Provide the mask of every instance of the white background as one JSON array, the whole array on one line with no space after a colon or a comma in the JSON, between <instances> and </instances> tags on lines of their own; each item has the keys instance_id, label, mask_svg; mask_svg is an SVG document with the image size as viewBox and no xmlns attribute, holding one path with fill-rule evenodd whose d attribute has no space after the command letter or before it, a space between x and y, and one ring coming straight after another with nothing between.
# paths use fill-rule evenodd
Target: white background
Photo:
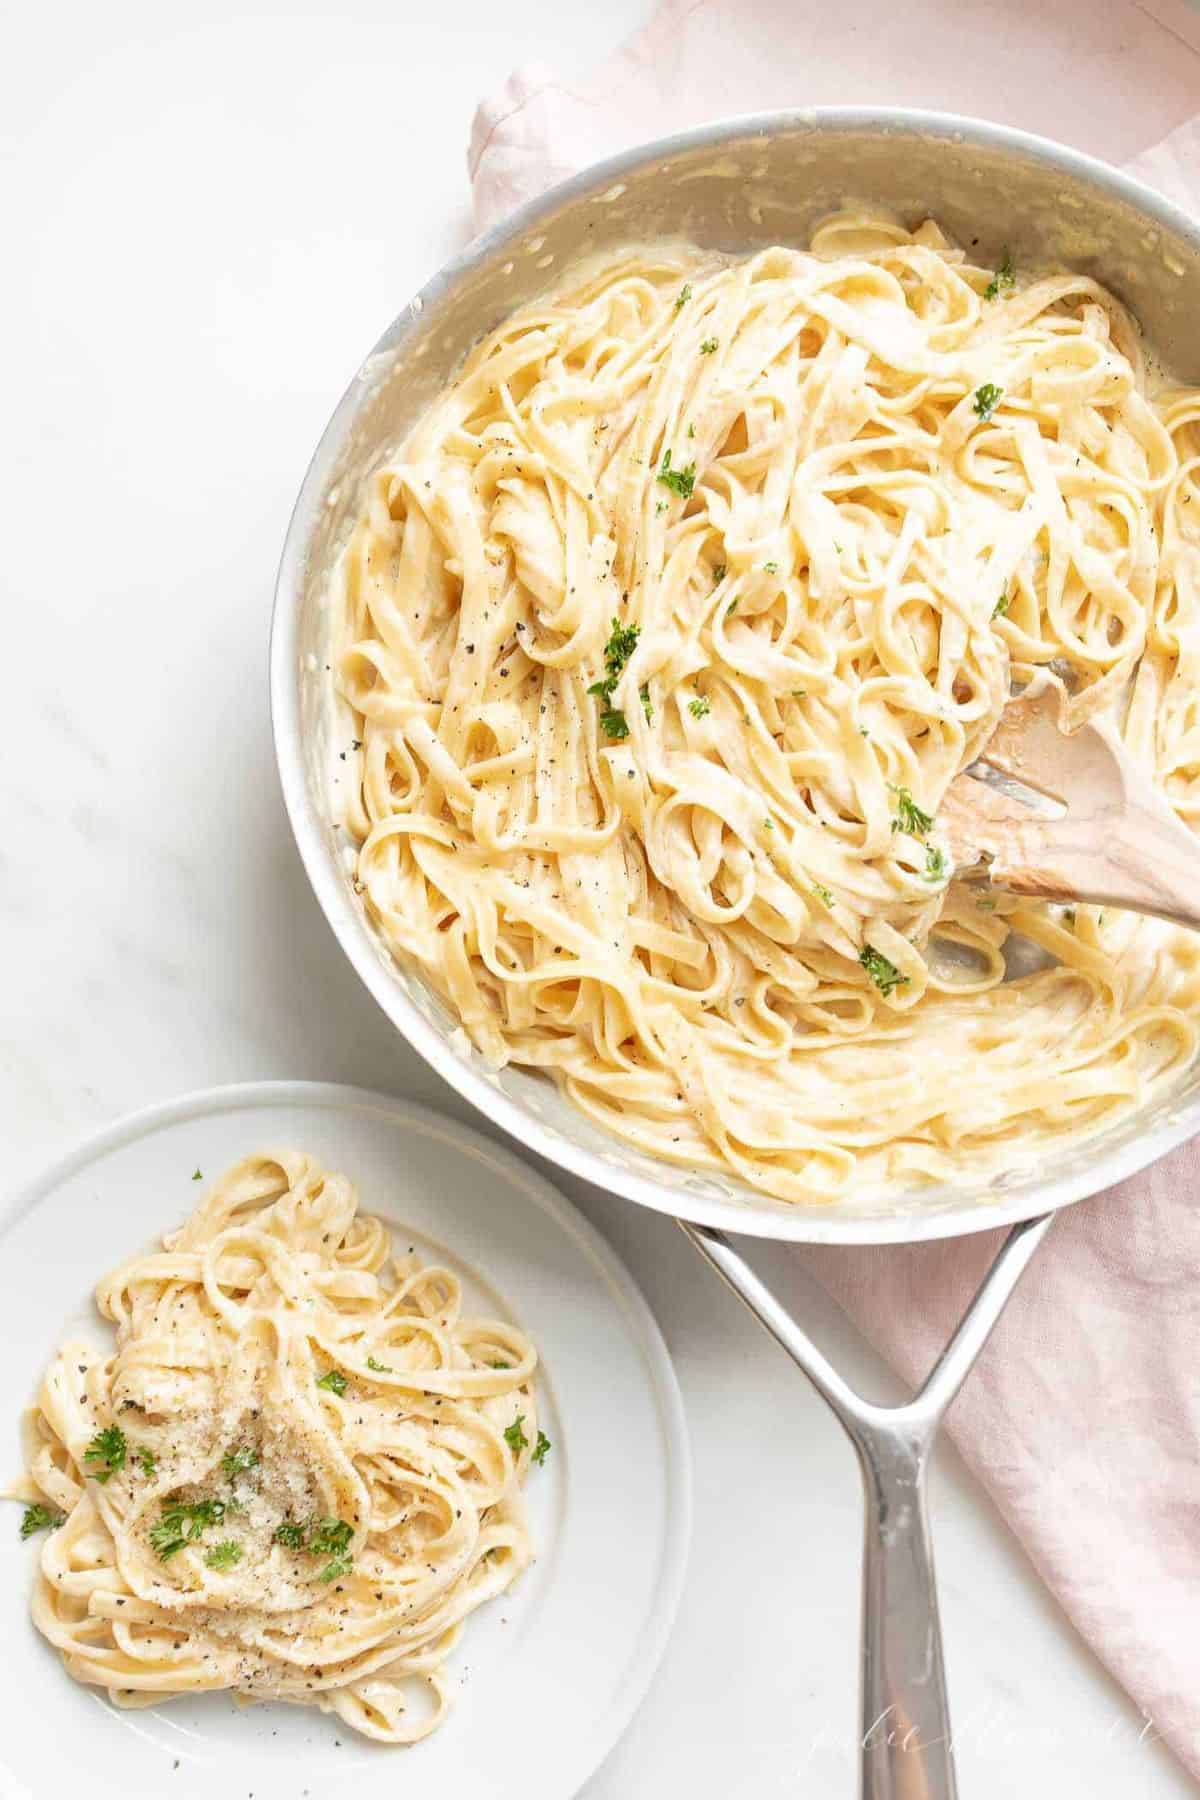
<instances>
[{"instance_id":1,"label":"white background","mask_svg":"<svg viewBox=\"0 0 1200 1800\"><path fill-rule=\"evenodd\" d=\"M383 325L470 230L464 154L473 105L521 61L580 72L642 19L643 0L470 0L210 8L167 1L42 4L0 25L0 205L6 248L0 288L4 748L0 769L0 1139L18 1176L123 1111L205 1084L268 1076L316 1076L390 1089L462 1115L463 1105L415 1060L357 985L307 892L278 799L266 714L266 643L273 572L294 492L336 396ZM799 1374L737 1309L668 1222L564 1181L640 1278L675 1355L693 1433L698 1502L690 1581L671 1649L636 1723L587 1792L589 1800L848 1796L853 1793L859 1508L853 1456ZM1194 1792L1056 1611L985 1499L944 1451L933 1496L962 1793L972 1799L1180 1796ZM783 1248L765 1249L758 1262L861 1378L888 1392L887 1379ZM521 1753L536 1755L536 1713L521 1729Z\"/></svg>"}]
</instances>

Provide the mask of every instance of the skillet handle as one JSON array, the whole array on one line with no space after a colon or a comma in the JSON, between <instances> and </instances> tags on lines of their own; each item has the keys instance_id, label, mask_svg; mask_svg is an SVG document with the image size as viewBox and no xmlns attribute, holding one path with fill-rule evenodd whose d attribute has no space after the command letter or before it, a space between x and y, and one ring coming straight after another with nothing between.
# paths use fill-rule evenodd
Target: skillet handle
<instances>
[{"instance_id":1,"label":"skillet handle","mask_svg":"<svg viewBox=\"0 0 1200 1800\"><path fill-rule=\"evenodd\" d=\"M858 1454L864 1482L865 1528L863 1575L860 1800L956 1800L957 1790L925 1491L926 1468L937 1428L1051 1223L1051 1213L1014 1226L930 1375L912 1400L901 1407L879 1407L854 1391L720 1231L679 1221L685 1233L761 1323L804 1370L845 1429Z\"/></svg>"}]
</instances>

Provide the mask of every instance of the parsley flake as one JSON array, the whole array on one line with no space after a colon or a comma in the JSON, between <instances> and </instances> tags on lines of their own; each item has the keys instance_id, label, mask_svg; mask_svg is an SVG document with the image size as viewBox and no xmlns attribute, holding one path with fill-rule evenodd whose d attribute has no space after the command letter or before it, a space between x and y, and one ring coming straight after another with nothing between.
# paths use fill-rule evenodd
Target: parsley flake
<instances>
[{"instance_id":1,"label":"parsley flake","mask_svg":"<svg viewBox=\"0 0 1200 1800\"><path fill-rule=\"evenodd\" d=\"M536 1444L532 1454L532 1461L539 1466L543 1466L547 1454L552 1447L551 1442L543 1431L539 1429Z\"/></svg>"},{"instance_id":2,"label":"parsley flake","mask_svg":"<svg viewBox=\"0 0 1200 1800\"><path fill-rule=\"evenodd\" d=\"M317 1387L334 1393L341 1397L346 1392L348 1381L344 1373L335 1368L330 1368L316 1383Z\"/></svg>"},{"instance_id":3,"label":"parsley flake","mask_svg":"<svg viewBox=\"0 0 1200 1800\"><path fill-rule=\"evenodd\" d=\"M674 303L674 308L675 312L679 312L686 303L692 296L692 287L690 283L684 283Z\"/></svg>"},{"instance_id":4,"label":"parsley flake","mask_svg":"<svg viewBox=\"0 0 1200 1800\"><path fill-rule=\"evenodd\" d=\"M299 1550L304 1546L305 1526L291 1520L284 1520L277 1526L273 1535L273 1541L287 1548Z\"/></svg>"},{"instance_id":5,"label":"parsley flake","mask_svg":"<svg viewBox=\"0 0 1200 1800\"><path fill-rule=\"evenodd\" d=\"M697 720L709 714L710 710L709 700L705 697L701 696L688 701L688 710Z\"/></svg>"},{"instance_id":6,"label":"parsley flake","mask_svg":"<svg viewBox=\"0 0 1200 1800\"><path fill-rule=\"evenodd\" d=\"M244 1553L243 1546L234 1540L226 1540L215 1545L206 1552L204 1560L207 1567L220 1571L230 1569L241 1561Z\"/></svg>"},{"instance_id":7,"label":"parsley flake","mask_svg":"<svg viewBox=\"0 0 1200 1800\"><path fill-rule=\"evenodd\" d=\"M144 1446L134 1451L135 1458L140 1462L144 1477L151 1480L156 1472L157 1465L156 1458L152 1451Z\"/></svg>"},{"instance_id":8,"label":"parsley flake","mask_svg":"<svg viewBox=\"0 0 1200 1800\"><path fill-rule=\"evenodd\" d=\"M859 954L859 962L884 997L888 997L896 987L908 984L909 978L903 975L893 963L868 943Z\"/></svg>"},{"instance_id":9,"label":"parsley flake","mask_svg":"<svg viewBox=\"0 0 1200 1800\"><path fill-rule=\"evenodd\" d=\"M350 1574L353 1567L352 1560L347 1557L339 1557L332 1560L319 1572L318 1579L325 1584Z\"/></svg>"},{"instance_id":10,"label":"parsley flake","mask_svg":"<svg viewBox=\"0 0 1200 1800\"><path fill-rule=\"evenodd\" d=\"M166 1561L187 1545L196 1542L209 1527L222 1523L226 1510L225 1501L218 1499L206 1499L195 1502L171 1502L164 1504L159 1519L149 1531L150 1542L161 1560Z\"/></svg>"},{"instance_id":11,"label":"parsley flake","mask_svg":"<svg viewBox=\"0 0 1200 1800\"><path fill-rule=\"evenodd\" d=\"M620 676L638 641L639 627L634 624L622 626L618 618L613 616L610 638L604 652L606 671L605 677L590 686L587 691L605 703L599 717L600 727L611 740L622 741L629 736L628 724L623 712L607 705L617 685Z\"/></svg>"},{"instance_id":12,"label":"parsley flake","mask_svg":"<svg viewBox=\"0 0 1200 1800\"><path fill-rule=\"evenodd\" d=\"M916 836L923 836L932 828L933 818L917 805L907 787L888 783L890 790L897 798L897 811L892 823L892 831L901 831Z\"/></svg>"},{"instance_id":13,"label":"parsley flake","mask_svg":"<svg viewBox=\"0 0 1200 1800\"><path fill-rule=\"evenodd\" d=\"M927 846L923 879L929 882L939 882L944 879L947 871L947 861L944 851L940 848L933 846Z\"/></svg>"},{"instance_id":14,"label":"parsley flake","mask_svg":"<svg viewBox=\"0 0 1200 1800\"><path fill-rule=\"evenodd\" d=\"M773 574L778 573L779 566L777 562L772 560L765 563L764 568L766 573Z\"/></svg>"},{"instance_id":15,"label":"parsley flake","mask_svg":"<svg viewBox=\"0 0 1200 1800\"><path fill-rule=\"evenodd\" d=\"M378 1373L393 1373L394 1371L390 1366L384 1365L376 1360L373 1356L369 1355L366 1360L368 1369Z\"/></svg>"},{"instance_id":16,"label":"parsley flake","mask_svg":"<svg viewBox=\"0 0 1200 1800\"><path fill-rule=\"evenodd\" d=\"M123 1432L118 1426L111 1426L96 1433L84 1453L84 1462L99 1464L98 1468L88 1471L99 1484L106 1484L114 1473L118 1472L125 1466L127 1455L127 1442Z\"/></svg>"},{"instance_id":17,"label":"parsley flake","mask_svg":"<svg viewBox=\"0 0 1200 1800\"><path fill-rule=\"evenodd\" d=\"M528 1448L528 1441L523 1431L524 1415L518 1415L511 1425L505 1428L503 1435L506 1443L514 1455L518 1455L522 1450Z\"/></svg>"},{"instance_id":18,"label":"parsley flake","mask_svg":"<svg viewBox=\"0 0 1200 1800\"><path fill-rule=\"evenodd\" d=\"M835 898L829 888L815 881L812 885L812 891L816 897L820 899L826 907L832 907Z\"/></svg>"},{"instance_id":19,"label":"parsley flake","mask_svg":"<svg viewBox=\"0 0 1200 1800\"><path fill-rule=\"evenodd\" d=\"M314 1555L341 1557L345 1555L353 1536L353 1528L348 1522L333 1516L327 1516L313 1524L309 1531L306 1548Z\"/></svg>"},{"instance_id":20,"label":"parsley flake","mask_svg":"<svg viewBox=\"0 0 1200 1800\"><path fill-rule=\"evenodd\" d=\"M1003 389L991 383L984 383L974 391L973 410L982 422L987 422L991 417L1003 394Z\"/></svg>"},{"instance_id":21,"label":"parsley flake","mask_svg":"<svg viewBox=\"0 0 1200 1800\"><path fill-rule=\"evenodd\" d=\"M191 1178L194 1181L198 1181L202 1179L202 1173L198 1166L194 1172Z\"/></svg>"},{"instance_id":22,"label":"parsley flake","mask_svg":"<svg viewBox=\"0 0 1200 1800\"><path fill-rule=\"evenodd\" d=\"M715 337L707 337L701 343L699 352L703 355L711 355L717 350L719 340Z\"/></svg>"},{"instance_id":23,"label":"parsley flake","mask_svg":"<svg viewBox=\"0 0 1200 1800\"><path fill-rule=\"evenodd\" d=\"M1015 275L1009 251L1006 248L1000 267L994 274L984 290L984 299L990 301L996 300L1002 292L1011 291L1015 285Z\"/></svg>"},{"instance_id":24,"label":"parsley flake","mask_svg":"<svg viewBox=\"0 0 1200 1800\"><path fill-rule=\"evenodd\" d=\"M713 575L713 588L717 587L725 579L727 572L727 567L724 563L714 566Z\"/></svg>"},{"instance_id":25,"label":"parsley flake","mask_svg":"<svg viewBox=\"0 0 1200 1800\"><path fill-rule=\"evenodd\" d=\"M643 684L639 690L639 696L647 724L653 723L653 709L647 685Z\"/></svg>"},{"instance_id":26,"label":"parsley flake","mask_svg":"<svg viewBox=\"0 0 1200 1800\"><path fill-rule=\"evenodd\" d=\"M629 734L628 722L623 711L619 709L607 708L599 715L599 725L608 738L614 741L622 741L628 738Z\"/></svg>"},{"instance_id":27,"label":"parsley flake","mask_svg":"<svg viewBox=\"0 0 1200 1800\"><path fill-rule=\"evenodd\" d=\"M43 1530L54 1530L63 1523L65 1515L60 1512L52 1510L40 1503L34 1503L25 1508L21 1522L19 1534L22 1542Z\"/></svg>"},{"instance_id":28,"label":"parsley flake","mask_svg":"<svg viewBox=\"0 0 1200 1800\"><path fill-rule=\"evenodd\" d=\"M1001 594L994 607L991 617L994 619L998 617L1007 615L1010 603L1010 599L1007 590Z\"/></svg>"},{"instance_id":29,"label":"parsley flake","mask_svg":"<svg viewBox=\"0 0 1200 1800\"><path fill-rule=\"evenodd\" d=\"M259 1452L251 1445L240 1445L224 1455L221 1460L221 1467L228 1480L232 1482L241 1474L257 1466L260 1460Z\"/></svg>"},{"instance_id":30,"label":"parsley flake","mask_svg":"<svg viewBox=\"0 0 1200 1800\"><path fill-rule=\"evenodd\" d=\"M680 469L672 469L671 464L671 452L668 448L664 453L662 464L656 476L657 482L665 486L678 496L685 499L690 498L694 490L696 475L696 466L693 462Z\"/></svg>"}]
</instances>

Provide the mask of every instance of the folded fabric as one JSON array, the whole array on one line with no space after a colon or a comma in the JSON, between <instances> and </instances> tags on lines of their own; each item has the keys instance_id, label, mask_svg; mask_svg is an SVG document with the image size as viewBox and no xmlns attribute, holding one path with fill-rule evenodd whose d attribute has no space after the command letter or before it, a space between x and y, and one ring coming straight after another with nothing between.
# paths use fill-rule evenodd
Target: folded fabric
<instances>
[{"instance_id":1,"label":"folded fabric","mask_svg":"<svg viewBox=\"0 0 1200 1800\"><path fill-rule=\"evenodd\" d=\"M1195 1624L1200 1593L1200 1212L1200 1149L1191 1144L1137 1177L1062 1215L949 1417L951 1434L1076 1626L1184 1762L1200 1775L1200 1688ZM468 159L480 227L591 161L631 144L714 117L795 105L882 102L965 112L1038 131L1119 163L1189 207L1200 205L1200 14L1183 1L1061 0L1055 8L1004 0L956 8L948 30L944 0L873 1L840 11L805 0L668 0L643 31L575 87L535 68L519 72L477 112ZM911 1247L803 1252L811 1268L901 1374L915 1384L932 1364L996 1249L995 1234Z\"/></svg>"}]
</instances>

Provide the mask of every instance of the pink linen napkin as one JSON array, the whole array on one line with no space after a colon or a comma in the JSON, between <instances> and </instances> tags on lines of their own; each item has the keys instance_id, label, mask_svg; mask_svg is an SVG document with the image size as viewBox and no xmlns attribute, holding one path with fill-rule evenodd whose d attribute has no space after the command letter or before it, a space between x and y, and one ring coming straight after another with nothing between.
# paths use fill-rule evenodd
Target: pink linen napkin
<instances>
[{"instance_id":1,"label":"pink linen napkin","mask_svg":"<svg viewBox=\"0 0 1200 1800\"><path fill-rule=\"evenodd\" d=\"M1069 1617L1187 1767L1200 1776L1200 1205L1200 1139L1140 1175L1060 1217L953 1410L948 1424L962 1455L992 1495ZM852 8L829 7L824 0L666 0L645 28L577 86L536 68L518 72L477 112L468 159L480 227L588 163L626 146L712 117L804 104L888 102L964 112L1035 130L1126 166L1185 205L1200 211L1200 13L1185 0L1058 0L1054 9L1022 0L993 0L947 9L944 0L861 0ZM914 1247L808 1252L809 1265L903 1377L915 1385L932 1364L999 1245L995 1233Z\"/></svg>"}]
</instances>

